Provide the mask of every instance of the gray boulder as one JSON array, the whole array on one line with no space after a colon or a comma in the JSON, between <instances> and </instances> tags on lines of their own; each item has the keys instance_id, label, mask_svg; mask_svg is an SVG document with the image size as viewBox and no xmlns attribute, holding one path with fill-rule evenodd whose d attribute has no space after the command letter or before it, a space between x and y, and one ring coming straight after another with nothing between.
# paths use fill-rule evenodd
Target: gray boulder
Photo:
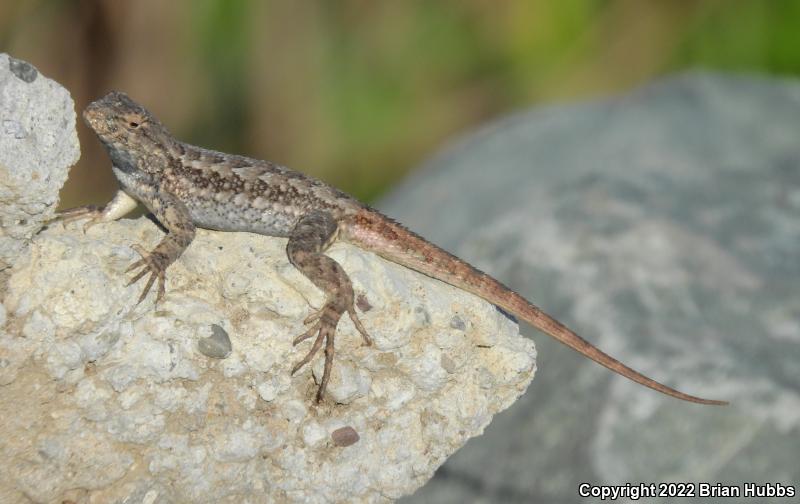
<instances>
[{"instance_id":1,"label":"gray boulder","mask_svg":"<svg viewBox=\"0 0 800 504\"><path fill-rule=\"evenodd\" d=\"M502 119L456 142L425 165L382 203L381 208L422 234L506 282L604 350L654 378L689 393L732 402L725 408L681 403L621 378L528 328L542 356L536 382L520 401L496 419L486 432L450 458L428 485L403 502L578 502L580 483L615 485L672 482L703 483L729 483L744 492L743 482L778 482L786 486L800 481L800 364L800 84L794 80L694 73L660 82L614 99L544 108ZM681 502L709 502L706 497ZM664 497L647 502L674 502Z\"/></svg>"}]
</instances>

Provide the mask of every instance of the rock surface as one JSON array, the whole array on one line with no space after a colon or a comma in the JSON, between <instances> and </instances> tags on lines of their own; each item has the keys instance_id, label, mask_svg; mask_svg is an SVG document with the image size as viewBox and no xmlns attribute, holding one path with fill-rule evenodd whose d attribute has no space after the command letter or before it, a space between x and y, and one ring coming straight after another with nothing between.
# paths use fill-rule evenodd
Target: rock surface
<instances>
[{"instance_id":1,"label":"rock surface","mask_svg":"<svg viewBox=\"0 0 800 504\"><path fill-rule=\"evenodd\" d=\"M460 141L434 159L384 202L381 209L504 281L615 356L661 381L698 395L732 401L727 408L702 407L678 402L626 381L528 328L544 358L535 384L524 397L444 465L433 480L405 502L579 502L579 483L606 484L677 482L712 483L778 482L800 488L800 398L800 197L800 82L787 80L695 73L661 82L615 99L534 110L501 120ZM685 499L680 502L710 502L708 498ZM674 499L650 499L646 502L670 502ZM724 502L752 502L733 498Z\"/></svg>"},{"instance_id":2,"label":"rock surface","mask_svg":"<svg viewBox=\"0 0 800 504\"><path fill-rule=\"evenodd\" d=\"M126 268L138 258L131 244L153 248L163 234L155 224L144 218L96 225L83 234L80 223L50 225L17 251L0 307L0 459L0 502L266 502L387 501L411 492L429 479L435 469L470 437L480 434L496 412L509 406L527 387L536 368L533 342L520 337L516 323L482 300L341 243L329 250L352 277L364 323L376 343L366 348L350 320L343 320L337 333L337 358L325 403L312 404L323 361L319 358L292 378L289 370L308 350L310 342L292 348L291 339L305 330L301 321L324 300L320 292L287 262L284 240L249 234L200 231L192 246L168 271L166 300L154 307L154 293L136 306L143 282L126 288ZM53 194L8 183L0 218L15 218L24 199L30 222L40 223L55 203ZM64 180L67 167L49 167L51 180ZM12 171L12 181L26 176Z\"/></svg>"},{"instance_id":3,"label":"rock surface","mask_svg":"<svg viewBox=\"0 0 800 504\"><path fill-rule=\"evenodd\" d=\"M0 272L6 270L20 253L32 236L41 226L41 222L51 214L58 201L58 194L66 179L69 168L78 160L80 153L75 126L74 104L68 92L55 82L42 76L32 65L0 52L0 208ZM0 288L6 278L0 276Z\"/></svg>"}]
</instances>

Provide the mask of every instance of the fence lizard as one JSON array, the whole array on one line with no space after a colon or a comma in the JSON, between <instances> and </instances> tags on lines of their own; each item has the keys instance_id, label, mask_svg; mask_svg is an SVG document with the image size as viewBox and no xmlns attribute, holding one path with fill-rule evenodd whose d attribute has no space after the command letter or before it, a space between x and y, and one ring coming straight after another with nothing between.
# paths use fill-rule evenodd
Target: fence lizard
<instances>
[{"instance_id":1,"label":"fence lizard","mask_svg":"<svg viewBox=\"0 0 800 504\"><path fill-rule=\"evenodd\" d=\"M327 184L274 163L212 151L180 142L150 113L123 93L113 92L86 107L83 116L107 150L121 188L111 202L103 207L87 206L61 212L65 220L90 218L84 229L96 223L115 220L132 211L140 201L167 230L167 234L150 253L134 245L141 257L126 272L137 271L128 285L150 274L137 302L141 302L157 280L157 303L165 293L165 271L193 241L196 227L225 231L241 231L288 238L286 249L289 261L327 296L323 307L304 320L309 329L294 340L294 344L314 337L310 351L292 368L292 375L309 362L324 344L325 366L316 397L318 403L325 393L334 359L334 337L338 321L346 312L368 346L372 341L354 310L354 294L350 279L341 266L324 253L334 240L341 239L393 262L480 296L607 368L638 383L677 398L695 403L721 405L727 402L704 399L680 392L645 376L614 359L492 277L429 242L384 215Z\"/></svg>"}]
</instances>

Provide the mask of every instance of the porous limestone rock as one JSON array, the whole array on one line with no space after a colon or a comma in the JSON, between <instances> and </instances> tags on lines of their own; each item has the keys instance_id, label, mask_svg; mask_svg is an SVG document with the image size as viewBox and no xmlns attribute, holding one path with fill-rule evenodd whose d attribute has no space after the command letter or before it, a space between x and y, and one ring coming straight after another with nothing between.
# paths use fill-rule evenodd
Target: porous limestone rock
<instances>
[{"instance_id":1,"label":"porous limestone rock","mask_svg":"<svg viewBox=\"0 0 800 504\"><path fill-rule=\"evenodd\" d=\"M152 222L144 218L96 225L84 233L81 223L54 223L37 235L15 259L0 309L0 459L0 502L383 502L407 494L426 482L441 463L471 437L480 434L495 413L509 406L529 385L536 367L534 345L518 334L518 325L491 305L475 297L344 244L335 244L329 252L352 277L364 325L375 341L367 348L348 318L343 319L337 332L336 361L325 402L316 406L313 401L322 368L321 355L292 378L290 367L308 351L310 341L293 348L291 339L304 331L303 319L324 301L322 294L287 261L284 240L250 234L201 231L183 256L168 269L166 298L156 307L154 291L139 305L135 304L145 280L127 287L126 267L139 258L130 245L155 246L164 233ZM53 203L51 194L8 183L0 218L14 218L24 198L30 221L40 221ZM63 181L63 172L50 177Z\"/></svg>"},{"instance_id":2,"label":"porous limestone rock","mask_svg":"<svg viewBox=\"0 0 800 504\"><path fill-rule=\"evenodd\" d=\"M125 268L137 258L131 243L154 246L163 233L146 218L94 226L84 235L78 226L53 225L34 239L28 254L15 265L4 302L8 320L0 341L0 417L4 418L3 459L10 462L0 481L36 502L49 502L76 493L108 503L152 491L169 502L272 497L276 500L328 501L349 499L372 501L402 496L426 481L449 454L483 429L495 412L508 406L528 385L535 365L533 343L518 336L517 326L488 303L346 245L335 245L329 253L349 271L356 290L371 306L362 319L376 341L374 347L365 347L350 320L341 321L337 339L337 358L326 402L314 406L315 383L310 368L290 377L291 365L303 356L311 343L291 347L292 338L303 331L302 319L324 300L319 291L289 264L284 251L285 241L242 233L200 232L193 245L169 271L167 296L162 304L154 306L153 293L140 305L134 304L142 285L125 286ZM209 358L201 348L214 334L228 334L232 350ZM360 438L352 446L339 447L332 434L347 426ZM318 379L323 361L318 357L311 368Z\"/></svg>"},{"instance_id":3,"label":"porous limestone rock","mask_svg":"<svg viewBox=\"0 0 800 504\"><path fill-rule=\"evenodd\" d=\"M40 229L43 220L48 217L57 204L59 191L66 179L68 170L79 158L80 153L75 126L74 104L68 92L55 82L44 77L30 64L0 52L0 207L0 273L8 268L34 233Z\"/></svg>"}]
</instances>

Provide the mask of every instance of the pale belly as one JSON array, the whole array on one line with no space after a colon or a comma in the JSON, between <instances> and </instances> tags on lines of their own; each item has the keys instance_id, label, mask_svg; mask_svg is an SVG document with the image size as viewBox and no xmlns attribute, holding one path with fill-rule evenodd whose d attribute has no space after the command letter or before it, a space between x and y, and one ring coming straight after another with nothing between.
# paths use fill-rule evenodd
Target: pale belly
<instances>
[{"instance_id":1,"label":"pale belly","mask_svg":"<svg viewBox=\"0 0 800 504\"><path fill-rule=\"evenodd\" d=\"M277 212L271 208L259 209L237 205L230 203L221 203L214 201L198 201L187 204L193 223L197 226L203 228L226 231L242 231L280 237L288 237L299 219L295 214L287 212Z\"/></svg>"}]
</instances>

